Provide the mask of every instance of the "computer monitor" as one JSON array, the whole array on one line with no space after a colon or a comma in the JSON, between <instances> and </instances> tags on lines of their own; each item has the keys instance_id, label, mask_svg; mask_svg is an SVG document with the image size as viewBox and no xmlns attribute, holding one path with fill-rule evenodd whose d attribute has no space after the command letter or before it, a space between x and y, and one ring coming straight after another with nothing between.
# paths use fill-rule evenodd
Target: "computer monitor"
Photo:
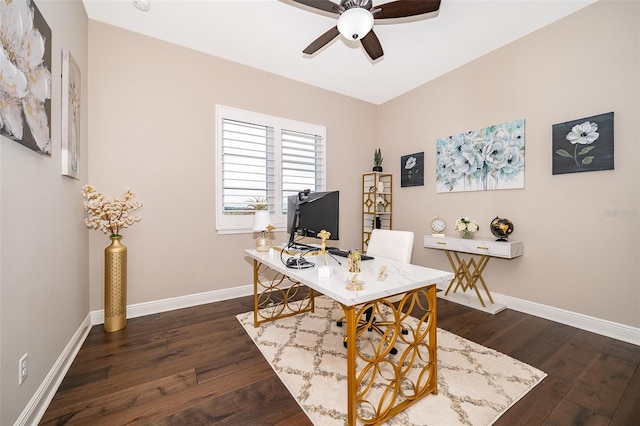
<instances>
[{"instance_id":1,"label":"computer monitor","mask_svg":"<svg viewBox=\"0 0 640 426\"><path fill-rule=\"evenodd\" d=\"M317 235L324 229L331 234L329 240L339 240L339 191L315 192L311 192L307 190L288 197L287 231L290 233L290 243L293 243L293 239L296 234L305 237L310 237L321 238Z\"/></svg>"}]
</instances>

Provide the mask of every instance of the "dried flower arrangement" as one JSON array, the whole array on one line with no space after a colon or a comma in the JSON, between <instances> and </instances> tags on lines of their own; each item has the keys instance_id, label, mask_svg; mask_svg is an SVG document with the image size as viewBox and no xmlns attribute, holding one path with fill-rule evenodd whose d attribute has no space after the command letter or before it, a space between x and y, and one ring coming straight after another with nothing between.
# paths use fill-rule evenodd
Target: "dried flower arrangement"
<instances>
[{"instance_id":1,"label":"dried flower arrangement","mask_svg":"<svg viewBox=\"0 0 640 426\"><path fill-rule=\"evenodd\" d=\"M82 186L82 194L85 199L83 204L88 216L85 220L85 223L88 228L97 229L112 237L120 237L120 230L140 221L142 217L130 214L134 211L143 207L143 203L131 201L135 194L128 188L122 200L115 198L106 198L103 193L98 193L93 186L89 185Z\"/></svg>"}]
</instances>

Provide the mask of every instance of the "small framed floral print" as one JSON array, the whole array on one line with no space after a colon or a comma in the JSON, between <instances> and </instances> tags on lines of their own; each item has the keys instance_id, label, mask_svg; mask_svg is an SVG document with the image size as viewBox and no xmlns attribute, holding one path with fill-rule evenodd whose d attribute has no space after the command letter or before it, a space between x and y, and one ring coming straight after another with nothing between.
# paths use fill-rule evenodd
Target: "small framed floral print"
<instances>
[{"instance_id":1,"label":"small framed floral print","mask_svg":"<svg viewBox=\"0 0 640 426\"><path fill-rule=\"evenodd\" d=\"M424 152L420 152L414 154L406 155L401 157L401 187L420 186L424 186Z\"/></svg>"},{"instance_id":2,"label":"small framed floral print","mask_svg":"<svg viewBox=\"0 0 640 426\"><path fill-rule=\"evenodd\" d=\"M560 174L614 169L614 112L602 114L552 125L552 144L553 150L552 175Z\"/></svg>"},{"instance_id":3,"label":"small framed floral print","mask_svg":"<svg viewBox=\"0 0 640 426\"><path fill-rule=\"evenodd\" d=\"M81 71L79 67L69 51L63 48L62 55L62 112L61 141L61 156L62 174L79 180L79 156L80 134Z\"/></svg>"}]
</instances>

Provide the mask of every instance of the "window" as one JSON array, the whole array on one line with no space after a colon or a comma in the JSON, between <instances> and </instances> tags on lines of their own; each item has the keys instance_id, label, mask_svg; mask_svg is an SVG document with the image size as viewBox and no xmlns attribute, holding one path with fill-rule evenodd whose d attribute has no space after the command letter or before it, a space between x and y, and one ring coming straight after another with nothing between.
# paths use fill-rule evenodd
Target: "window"
<instances>
[{"instance_id":1,"label":"window","mask_svg":"<svg viewBox=\"0 0 640 426\"><path fill-rule=\"evenodd\" d=\"M272 224L278 230L286 230L287 206L287 197L304 189L315 191L325 191L326 161L325 127L217 105L216 109L217 147L216 167L217 171L217 199L216 230L225 233L250 231L253 225L253 214L256 208L266 207L271 212Z\"/></svg>"}]
</instances>

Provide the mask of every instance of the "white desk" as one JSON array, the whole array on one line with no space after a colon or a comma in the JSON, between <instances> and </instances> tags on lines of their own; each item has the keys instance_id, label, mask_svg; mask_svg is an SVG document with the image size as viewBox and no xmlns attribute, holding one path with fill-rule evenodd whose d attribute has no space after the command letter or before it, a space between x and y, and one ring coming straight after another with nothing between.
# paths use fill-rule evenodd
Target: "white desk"
<instances>
[{"instance_id":1,"label":"white desk","mask_svg":"<svg viewBox=\"0 0 640 426\"><path fill-rule=\"evenodd\" d=\"M364 288L358 291L347 290L346 285L355 275L348 272L348 260L340 257L341 266L332 258L327 259L335 271L331 277L321 279L318 275L318 266L325 264L323 256L304 257L317 265L312 268L299 270L287 268L281 261L279 252L273 255L251 249L244 252L254 261L254 325L303 312L313 311L313 299L316 291L336 300L343 308L346 320L347 354L347 385L348 425L355 425L357 421L368 423L382 423L430 393L437 393L436 285L447 282L454 277L452 273L382 258L362 261L358 280L363 282ZM370 343L374 342L365 336L366 327L358 329L357 324L370 306L379 320L387 311L387 318L395 321L387 334L388 340L380 339L378 344L350 344L365 339ZM386 380L387 391L395 397L388 397L381 401L367 385L374 374L378 380ZM425 313L418 321L418 327L407 325L404 321L415 306L424 307ZM417 363L411 355L418 353L430 358L418 376L412 367ZM376 412L369 417L361 418L357 410L358 406L376 407ZM379 366L386 363L393 364L396 377L389 377L389 373L380 374ZM389 354L396 341L405 343L407 348L393 357ZM403 296L397 307L384 298L399 294ZM378 278L382 267L386 267L386 276L382 282ZM409 363L409 367L401 365L399 359ZM413 391L408 388L408 384L413 385ZM400 332L404 328L407 334Z\"/></svg>"},{"instance_id":2,"label":"white desk","mask_svg":"<svg viewBox=\"0 0 640 426\"><path fill-rule=\"evenodd\" d=\"M456 276L451 281L443 294L439 297L476 308L494 314L506 309L505 305L495 303L482 276L482 272L492 257L510 259L521 256L523 252L523 245L521 241L499 241L478 238L470 239L449 236L437 237L424 235L424 247L433 249L444 250ZM479 281L488 297L490 303L485 303L478 288ZM477 299L475 300L464 294L468 289L475 291ZM460 257L458 253L466 253L470 255L470 259L466 260ZM457 293L457 289L462 289L462 293ZM478 260L473 256L479 256Z\"/></svg>"}]
</instances>

